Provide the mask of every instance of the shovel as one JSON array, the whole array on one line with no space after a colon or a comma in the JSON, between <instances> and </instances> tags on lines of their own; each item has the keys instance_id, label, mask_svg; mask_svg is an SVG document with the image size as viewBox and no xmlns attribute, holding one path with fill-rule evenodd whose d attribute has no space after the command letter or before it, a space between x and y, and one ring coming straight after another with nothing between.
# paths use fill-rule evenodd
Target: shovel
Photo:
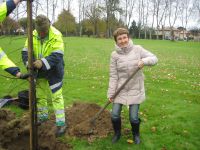
<instances>
[{"instance_id":1,"label":"shovel","mask_svg":"<svg viewBox=\"0 0 200 150\"><path fill-rule=\"evenodd\" d=\"M8 95L3 98L0 99L0 108L4 107L5 105L10 103L12 102L16 102L13 104L18 104L16 105L23 109L28 109L29 105L29 94L28 90L24 90L19 92L18 93L18 97L14 98L12 98L12 97Z\"/></svg>"},{"instance_id":2,"label":"shovel","mask_svg":"<svg viewBox=\"0 0 200 150\"><path fill-rule=\"evenodd\" d=\"M18 98L4 98L0 99L0 108L1 108L7 104L12 101L18 100Z\"/></svg>"},{"instance_id":3,"label":"shovel","mask_svg":"<svg viewBox=\"0 0 200 150\"><path fill-rule=\"evenodd\" d=\"M116 97L125 86L130 80L140 69L141 68L138 68L135 70L134 71L124 83L119 87L115 93L111 98L114 100ZM96 120L107 107L111 102L109 101L103 106L105 107L103 107L98 111L100 112L97 112L95 116L89 121L94 125Z\"/></svg>"}]
</instances>

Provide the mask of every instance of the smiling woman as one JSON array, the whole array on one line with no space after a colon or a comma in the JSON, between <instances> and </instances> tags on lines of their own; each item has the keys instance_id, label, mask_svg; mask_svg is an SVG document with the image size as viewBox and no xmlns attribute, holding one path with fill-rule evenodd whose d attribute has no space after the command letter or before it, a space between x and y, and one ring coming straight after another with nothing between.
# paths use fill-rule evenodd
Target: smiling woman
<instances>
[{"instance_id":1,"label":"smiling woman","mask_svg":"<svg viewBox=\"0 0 200 150\"><path fill-rule=\"evenodd\" d=\"M129 118L132 128L133 139L136 145L140 143L139 127L140 125L140 120L138 116L139 107L141 103L145 100L144 77L143 73L141 69L145 66L150 66L156 64L158 60L156 56L150 52L146 50L140 46L134 45L129 37L129 33L127 29L123 28L118 28L114 33L114 39L116 43L115 50L111 55L110 68L110 76L108 92L107 96L110 102L113 102L112 114L111 117L113 128L115 133L112 139L112 143L116 142L120 139L121 133L121 111L123 105L129 105ZM116 97L117 98L113 98L116 92L120 87L124 83L125 83L127 79L131 77L132 72L136 72L134 71L138 70L134 76L130 80Z\"/></svg>"},{"instance_id":2,"label":"smiling woman","mask_svg":"<svg viewBox=\"0 0 200 150\"><path fill-rule=\"evenodd\" d=\"M128 34L122 34L124 35L119 35L117 38L117 45L120 45L118 46L123 48L127 46L129 41L129 39L127 35Z\"/></svg>"}]
</instances>

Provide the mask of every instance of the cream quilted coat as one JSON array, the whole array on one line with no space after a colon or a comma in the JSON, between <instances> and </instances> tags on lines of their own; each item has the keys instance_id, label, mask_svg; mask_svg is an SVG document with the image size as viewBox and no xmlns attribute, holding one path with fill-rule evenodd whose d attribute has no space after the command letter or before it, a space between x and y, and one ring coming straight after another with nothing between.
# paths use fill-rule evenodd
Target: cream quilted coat
<instances>
[{"instance_id":1,"label":"cream quilted coat","mask_svg":"<svg viewBox=\"0 0 200 150\"><path fill-rule=\"evenodd\" d=\"M115 51L113 51L111 55L110 68L110 75L108 92L107 94L108 98L111 98L119 87L120 87L131 74L133 71L137 69L138 64L139 60L143 61L145 66L149 66L154 65L156 64L158 60L156 56L142 47L138 45L133 45L132 41L130 40L128 45L126 48L122 48L122 49L116 45L115 47ZM145 99L144 78L144 76L142 70L139 70L135 75L127 84L121 91L116 98L115 97L114 103L118 103L126 105L137 104L138 104L142 103Z\"/></svg>"}]
</instances>

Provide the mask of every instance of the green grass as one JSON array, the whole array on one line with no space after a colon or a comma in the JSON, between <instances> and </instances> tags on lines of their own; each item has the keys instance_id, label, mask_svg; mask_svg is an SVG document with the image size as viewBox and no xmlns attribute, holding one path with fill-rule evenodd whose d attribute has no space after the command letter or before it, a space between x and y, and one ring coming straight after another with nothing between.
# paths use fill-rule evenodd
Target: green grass
<instances>
[{"instance_id":1,"label":"green grass","mask_svg":"<svg viewBox=\"0 0 200 150\"><path fill-rule=\"evenodd\" d=\"M179 42L148 40L133 40L134 44L139 44L157 55L159 61L157 65L153 67L144 67L146 94L146 101L140 106L140 116L143 121L141 125L141 137L142 143L139 145L130 145L125 141L132 136L131 135L125 136L115 145L111 145L111 136L103 139L99 139L90 145L87 141L73 138L67 138L67 141L71 143L75 150L96 150L107 149L105 150L130 149L162 149L173 150L180 149L197 150L200 145L200 73L200 43L190 42ZM64 38L66 48L65 51L65 73L63 91L66 106L70 106L75 101L89 102L96 103L102 106L106 103L106 96L108 84L110 55L113 48L114 41L110 39L79 38L74 37ZM22 37L5 37L0 39L1 45L9 56L15 62L25 71L25 69L22 64L20 51L24 44L25 39ZM8 79L0 77L0 83L2 87L0 90L0 97L9 94L16 96L17 92L28 87L27 83L23 81ZM122 115L125 117L123 128L130 128L128 117L128 110L124 106ZM152 127L157 127L155 132L150 131ZM16 108L10 108L15 110L15 112L20 114ZM0 74L8 75L1 70ZM111 109L110 105L107 109Z\"/></svg>"}]
</instances>

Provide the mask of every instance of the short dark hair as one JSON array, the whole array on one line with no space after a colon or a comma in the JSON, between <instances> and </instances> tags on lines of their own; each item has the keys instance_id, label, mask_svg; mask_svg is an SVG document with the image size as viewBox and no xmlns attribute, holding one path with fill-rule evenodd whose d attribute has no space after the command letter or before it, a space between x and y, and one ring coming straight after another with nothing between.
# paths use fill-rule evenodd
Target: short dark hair
<instances>
[{"instance_id":1,"label":"short dark hair","mask_svg":"<svg viewBox=\"0 0 200 150\"><path fill-rule=\"evenodd\" d=\"M117 38L119 35L126 34L129 36L129 31L125 28L117 28L114 32L113 34L115 42L117 42Z\"/></svg>"},{"instance_id":2,"label":"short dark hair","mask_svg":"<svg viewBox=\"0 0 200 150\"><path fill-rule=\"evenodd\" d=\"M50 22L48 18L44 15L38 15L35 20L35 27L38 33L38 31L48 30L50 26Z\"/></svg>"}]
</instances>

